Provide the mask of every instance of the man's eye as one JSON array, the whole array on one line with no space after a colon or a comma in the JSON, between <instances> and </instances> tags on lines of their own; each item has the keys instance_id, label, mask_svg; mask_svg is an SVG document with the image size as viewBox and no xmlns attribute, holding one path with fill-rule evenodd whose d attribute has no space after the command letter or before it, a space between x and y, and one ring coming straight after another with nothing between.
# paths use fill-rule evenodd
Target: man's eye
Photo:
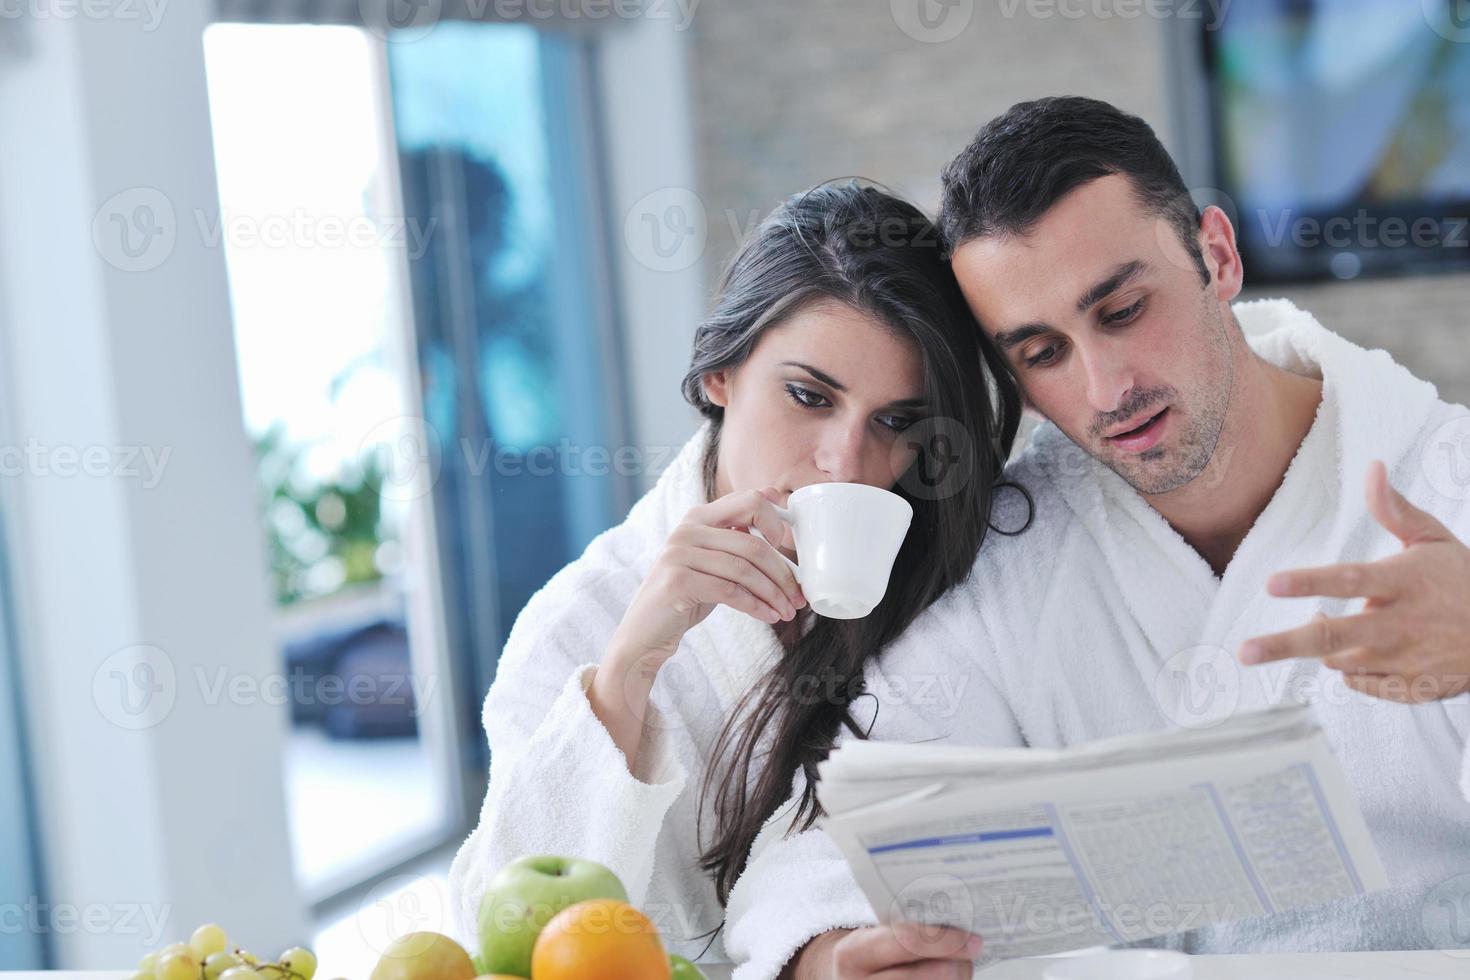
<instances>
[{"instance_id":1,"label":"man's eye","mask_svg":"<svg viewBox=\"0 0 1470 980\"><path fill-rule=\"evenodd\" d=\"M1105 315L1101 320L1105 325L1115 326L1127 323L1136 318L1143 309L1145 304L1145 299L1141 298L1126 309Z\"/></svg>"},{"instance_id":2,"label":"man's eye","mask_svg":"<svg viewBox=\"0 0 1470 980\"><path fill-rule=\"evenodd\" d=\"M1025 361L1028 367L1039 367L1044 366L1054 361L1058 353L1058 349L1057 345L1051 345L1046 347L1034 354L1027 357Z\"/></svg>"}]
</instances>

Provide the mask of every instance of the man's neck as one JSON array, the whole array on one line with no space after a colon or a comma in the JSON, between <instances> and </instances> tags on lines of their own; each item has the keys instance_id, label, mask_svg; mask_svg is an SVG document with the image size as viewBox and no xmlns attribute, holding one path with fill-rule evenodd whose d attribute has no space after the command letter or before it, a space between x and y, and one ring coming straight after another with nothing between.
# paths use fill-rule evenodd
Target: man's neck
<instances>
[{"instance_id":1,"label":"man's neck","mask_svg":"<svg viewBox=\"0 0 1470 980\"><path fill-rule=\"evenodd\" d=\"M1241 544L1282 483L1284 476L1313 424L1321 398L1322 382L1277 368L1252 353L1242 340L1236 353L1235 381L1224 427L1211 462L1192 482L1174 491L1144 497L1206 561L1218 577L1222 575Z\"/></svg>"}]
</instances>

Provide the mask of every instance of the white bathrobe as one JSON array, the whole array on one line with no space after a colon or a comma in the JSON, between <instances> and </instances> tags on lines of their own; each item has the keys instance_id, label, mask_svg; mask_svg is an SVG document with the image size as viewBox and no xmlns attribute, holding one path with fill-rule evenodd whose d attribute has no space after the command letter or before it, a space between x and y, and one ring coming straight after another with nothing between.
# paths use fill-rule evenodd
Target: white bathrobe
<instances>
[{"instance_id":1,"label":"white bathrobe","mask_svg":"<svg viewBox=\"0 0 1470 980\"><path fill-rule=\"evenodd\" d=\"M537 853L583 857L606 864L621 878L631 901L651 916L670 951L715 962L726 960L721 939L694 939L720 925L724 918L710 877L699 869L696 818L700 784L719 729L739 698L781 653L770 626L722 605L688 634L655 681L635 775L592 710L585 691L625 610L670 533L690 509L704 501L699 465L708 432L703 426L622 524L600 535L526 604L509 636L484 705L483 720L490 747L489 785L478 825L455 858L448 877L457 930L467 945L475 934L476 912L489 880L510 860ZM702 830L706 846L714 829L713 808L706 805Z\"/></svg>"},{"instance_id":2,"label":"white bathrobe","mask_svg":"<svg viewBox=\"0 0 1470 980\"><path fill-rule=\"evenodd\" d=\"M1363 487L1370 460L1383 459L1395 487L1470 542L1470 412L1439 401L1432 385L1414 378L1382 351L1367 352L1326 330L1309 314L1279 300L1240 304L1235 311L1252 347L1271 363L1325 380L1318 417L1278 489L1221 578L1128 484L1045 424L1009 471L1036 499L1035 523L1017 538L987 538L970 579L940 600L868 672L880 705L872 738L1055 748L1112 735L1190 725L1288 700L1311 701L1367 820L1393 887L1365 897L1171 937L1167 944L1193 952L1264 952L1421 948L1465 943L1445 919L1470 892L1470 780L1464 755L1470 730L1470 697L1407 706L1357 695L1315 659L1239 668L1233 654L1245 639L1306 624L1317 609L1335 616L1360 609L1360 601L1271 598L1264 585L1275 570L1383 558L1402 546L1367 514ZM751 863L731 897L725 941L740 980L769 979L804 940L829 929L878 921L830 840L817 829L788 837L779 812L757 841ZM1025 511L1008 495L995 520L1001 527L1023 523ZM932 682L947 677L955 701Z\"/></svg>"}]
</instances>

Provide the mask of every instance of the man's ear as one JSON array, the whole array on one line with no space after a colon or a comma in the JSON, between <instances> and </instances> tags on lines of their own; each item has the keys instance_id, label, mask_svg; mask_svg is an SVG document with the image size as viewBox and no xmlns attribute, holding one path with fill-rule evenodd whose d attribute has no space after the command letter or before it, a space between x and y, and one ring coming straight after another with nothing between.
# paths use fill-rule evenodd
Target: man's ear
<instances>
[{"instance_id":1,"label":"man's ear","mask_svg":"<svg viewBox=\"0 0 1470 980\"><path fill-rule=\"evenodd\" d=\"M702 378L702 385L705 396L711 403L722 408L727 406L728 402L729 372L724 369L705 373Z\"/></svg>"},{"instance_id":2,"label":"man's ear","mask_svg":"<svg viewBox=\"0 0 1470 980\"><path fill-rule=\"evenodd\" d=\"M1221 208L1212 205L1205 208L1200 222L1200 244L1205 264L1212 274L1211 286L1220 302L1229 302L1239 294L1243 285L1243 264L1236 243L1235 231L1227 215Z\"/></svg>"}]
</instances>

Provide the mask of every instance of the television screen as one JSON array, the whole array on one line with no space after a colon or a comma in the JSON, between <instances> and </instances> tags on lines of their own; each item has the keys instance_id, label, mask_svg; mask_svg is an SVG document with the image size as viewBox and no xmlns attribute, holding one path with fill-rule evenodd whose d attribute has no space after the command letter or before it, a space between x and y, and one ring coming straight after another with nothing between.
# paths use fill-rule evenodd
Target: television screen
<instances>
[{"instance_id":1,"label":"television screen","mask_svg":"<svg viewBox=\"0 0 1470 980\"><path fill-rule=\"evenodd\" d=\"M1470 4L1464 0L1234 0L1216 29L1205 31L1205 63L1212 87L1216 165L1220 186L1232 204L1249 276L1255 280L1300 279L1464 267L1470 263Z\"/></svg>"}]
</instances>

